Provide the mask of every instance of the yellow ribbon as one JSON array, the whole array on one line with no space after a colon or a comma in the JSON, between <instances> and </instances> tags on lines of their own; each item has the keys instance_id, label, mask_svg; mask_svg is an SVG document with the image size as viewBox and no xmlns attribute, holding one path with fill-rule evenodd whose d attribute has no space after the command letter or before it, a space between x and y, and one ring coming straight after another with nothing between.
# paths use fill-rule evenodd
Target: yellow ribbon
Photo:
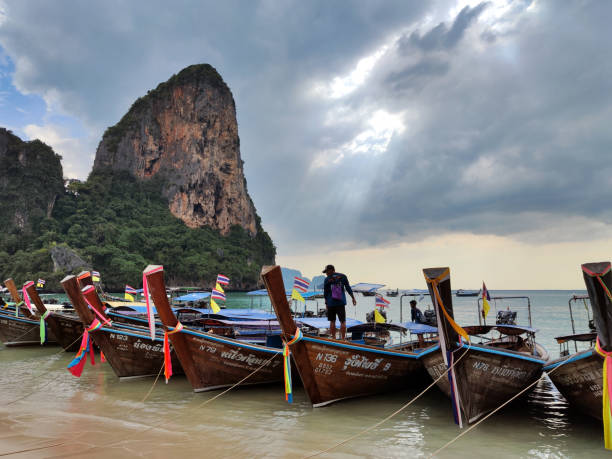
<instances>
[{"instance_id":1,"label":"yellow ribbon","mask_svg":"<svg viewBox=\"0 0 612 459\"><path fill-rule=\"evenodd\" d=\"M611 385L612 381L610 381L610 370L612 370L612 352L603 351L600 346L599 338L597 338L595 349L598 354L604 357L602 389L602 415L604 431L604 444L606 449L612 449L612 416L610 402L611 398L610 393L612 389Z\"/></svg>"},{"instance_id":2,"label":"yellow ribbon","mask_svg":"<svg viewBox=\"0 0 612 459\"><path fill-rule=\"evenodd\" d=\"M456 323L446 310L442 301L438 288L439 283L446 278L449 274L449 269L447 268L440 276L434 279L429 279L425 274L426 282L432 284L432 289L436 297L437 302L439 306L447 320L455 331L461 336L462 336L469 344L470 340L469 336L463 328Z\"/></svg>"}]
</instances>

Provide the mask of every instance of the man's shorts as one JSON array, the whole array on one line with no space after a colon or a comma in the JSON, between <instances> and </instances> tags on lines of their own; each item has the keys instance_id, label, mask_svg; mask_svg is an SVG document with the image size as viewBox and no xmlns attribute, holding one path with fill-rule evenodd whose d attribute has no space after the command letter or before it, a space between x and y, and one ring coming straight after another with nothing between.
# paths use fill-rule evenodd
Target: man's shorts
<instances>
[{"instance_id":1,"label":"man's shorts","mask_svg":"<svg viewBox=\"0 0 612 459\"><path fill-rule=\"evenodd\" d=\"M336 322L336 316L341 323L346 322L346 318L345 305L339 306L327 306L327 317L330 322Z\"/></svg>"}]
</instances>

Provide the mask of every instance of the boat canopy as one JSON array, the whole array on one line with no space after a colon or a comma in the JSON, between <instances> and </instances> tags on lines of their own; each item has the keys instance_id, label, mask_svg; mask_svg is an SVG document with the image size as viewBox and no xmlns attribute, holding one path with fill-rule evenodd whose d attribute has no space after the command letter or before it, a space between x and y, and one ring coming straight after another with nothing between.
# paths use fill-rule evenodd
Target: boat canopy
<instances>
[{"instance_id":1,"label":"boat canopy","mask_svg":"<svg viewBox=\"0 0 612 459\"><path fill-rule=\"evenodd\" d=\"M182 302L191 302L200 301L206 298L210 297L211 293L209 292L195 292L180 296L172 299L173 301Z\"/></svg>"},{"instance_id":2,"label":"boat canopy","mask_svg":"<svg viewBox=\"0 0 612 459\"><path fill-rule=\"evenodd\" d=\"M587 342L594 341L597 337L596 331L591 333L583 333L563 336L555 337L555 340L560 344L570 341Z\"/></svg>"},{"instance_id":3,"label":"boat canopy","mask_svg":"<svg viewBox=\"0 0 612 459\"><path fill-rule=\"evenodd\" d=\"M352 286L351 287L353 291L358 292L374 292L379 289L385 286L384 284L363 283L359 283Z\"/></svg>"},{"instance_id":4,"label":"boat canopy","mask_svg":"<svg viewBox=\"0 0 612 459\"><path fill-rule=\"evenodd\" d=\"M310 291L308 292L300 293L300 294L304 299L313 298L311 297L321 296L323 295L323 291Z\"/></svg>"},{"instance_id":5,"label":"boat canopy","mask_svg":"<svg viewBox=\"0 0 612 459\"><path fill-rule=\"evenodd\" d=\"M413 322L405 322L401 324L412 334L436 333L438 332L437 327L435 327L425 324Z\"/></svg>"},{"instance_id":6,"label":"boat canopy","mask_svg":"<svg viewBox=\"0 0 612 459\"><path fill-rule=\"evenodd\" d=\"M250 291L246 293L246 295L253 296L268 296L268 292L267 289L260 289L258 290Z\"/></svg>"},{"instance_id":7,"label":"boat canopy","mask_svg":"<svg viewBox=\"0 0 612 459\"><path fill-rule=\"evenodd\" d=\"M462 328L470 335L483 335L488 333L492 330L496 330L505 335L519 335L524 333L528 333L535 334L539 330L531 327L515 325L499 324L501 325L481 325L467 326Z\"/></svg>"},{"instance_id":8,"label":"boat canopy","mask_svg":"<svg viewBox=\"0 0 612 459\"><path fill-rule=\"evenodd\" d=\"M295 318L294 320L298 323L314 328L318 329L329 328L329 319L322 317L314 317L312 318ZM347 329L349 328L363 323L363 322L353 319L347 317L346 320ZM336 326L340 328L340 322L336 319Z\"/></svg>"},{"instance_id":9,"label":"boat canopy","mask_svg":"<svg viewBox=\"0 0 612 459\"><path fill-rule=\"evenodd\" d=\"M368 322L360 324L347 328L347 332L362 332L360 333L369 332L375 332L383 330L395 331L404 332L404 333L409 330L401 324Z\"/></svg>"}]
</instances>

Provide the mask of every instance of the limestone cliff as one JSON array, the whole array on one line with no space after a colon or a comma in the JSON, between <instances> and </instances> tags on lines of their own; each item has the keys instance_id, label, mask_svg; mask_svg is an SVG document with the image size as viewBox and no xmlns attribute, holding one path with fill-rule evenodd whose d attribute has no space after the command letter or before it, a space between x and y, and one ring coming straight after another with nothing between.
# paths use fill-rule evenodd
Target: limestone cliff
<instances>
[{"instance_id":1,"label":"limestone cliff","mask_svg":"<svg viewBox=\"0 0 612 459\"><path fill-rule=\"evenodd\" d=\"M223 234L228 234L232 225L240 225L253 237L258 231L256 211L247 191L240 151L235 104L231 92L215 69L206 63L187 67L135 102L120 122L106 131L96 153L93 172L104 170L127 171L141 180L160 176L164 181L163 194L168 200L171 212L192 228L206 226L219 230Z\"/></svg>"},{"instance_id":2,"label":"limestone cliff","mask_svg":"<svg viewBox=\"0 0 612 459\"><path fill-rule=\"evenodd\" d=\"M49 146L38 140L25 142L6 129L0 127L0 228L5 232L29 233L36 224L46 217L50 217L57 197L64 193L63 174L60 158Z\"/></svg>"}]
</instances>

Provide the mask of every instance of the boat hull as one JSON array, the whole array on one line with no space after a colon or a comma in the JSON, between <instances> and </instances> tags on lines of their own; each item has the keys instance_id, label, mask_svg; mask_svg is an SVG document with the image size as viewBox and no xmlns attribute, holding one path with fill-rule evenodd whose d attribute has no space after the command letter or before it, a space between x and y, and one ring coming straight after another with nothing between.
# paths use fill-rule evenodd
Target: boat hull
<instances>
[{"instance_id":1,"label":"boat hull","mask_svg":"<svg viewBox=\"0 0 612 459\"><path fill-rule=\"evenodd\" d=\"M7 314L0 314L0 340L7 347L17 346L40 345L40 324L38 320L25 318L21 316L17 317ZM55 336L51 330L48 330L47 340L45 344L57 344Z\"/></svg>"},{"instance_id":2,"label":"boat hull","mask_svg":"<svg viewBox=\"0 0 612 459\"><path fill-rule=\"evenodd\" d=\"M530 384L539 379L543 371L543 361L515 352L497 350L493 348L470 346L466 349L455 351L455 372L457 380L462 382L458 386L462 410L469 423L475 422L481 417L510 399ZM441 351L427 354L423 359L426 370L433 379L437 380L447 369ZM450 385L448 377L444 376L435 383L450 398ZM459 360L464 352L468 353Z\"/></svg>"},{"instance_id":3,"label":"boat hull","mask_svg":"<svg viewBox=\"0 0 612 459\"><path fill-rule=\"evenodd\" d=\"M366 345L352 345L348 342L304 335L301 341L293 346L303 346L306 352L300 352L300 358L293 359L312 404L316 407L324 406L336 401L422 385L427 379L422 363L416 354L400 351L393 351Z\"/></svg>"},{"instance_id":4,"label":"boat hull","mask_svg":"<svg viewBox=\"0 0 612 459\"><path fill-rule=\"evenodd\" d=\"M603 358L596 353L592 348L569 356L558 359L546 365L545 369L554 385L567 400L571 406L590 416L602 420L602 395L603 373Z\"/></svg>"},{"instance_id":5,"label":"boat hull","mask_svg":"<svg viewBox=\"0 0 612 459\"><path fill-rule=\"evenodd\" d=\"M163 350L163 337L158 335L153 342L148 335L142 331L105 326L91 333L93 340L105 355L107 361L119 379L130 379L158 375L163 366L164 359ZM183 374L182 368L176 356L172 352L172 366L174 374Z\"/></svg>"},{"instance_id":6,"label":"boat hull","mask_svg":"<svg viewBox=\"0 0 612 459\"><path fill-rule=\"evenodd\" d=\"M83 324L77 316L74 317L62 314L51 314L47 319L47 333L50 329L56 338L57 343L67 351L78 351L80 344L80 339L84 330Z\"/></svg>"},{"instance_id":7,"label":"boat hull","mask_svg":"<svg viewBox=\"0 0 612 459\"><path fill-rule=\"evenodd\" d=\"M280 383L283 377L282 350L240 342L233 339L187 329L179 333L185 340L190 357L190 363L195 371L195 377L189 378L195 392L207 391L231 386L245 379L242 384L246 385L274 383ZM179 358L184 359L183 355L179 352Z\"/></svg>"}]
</instances>

